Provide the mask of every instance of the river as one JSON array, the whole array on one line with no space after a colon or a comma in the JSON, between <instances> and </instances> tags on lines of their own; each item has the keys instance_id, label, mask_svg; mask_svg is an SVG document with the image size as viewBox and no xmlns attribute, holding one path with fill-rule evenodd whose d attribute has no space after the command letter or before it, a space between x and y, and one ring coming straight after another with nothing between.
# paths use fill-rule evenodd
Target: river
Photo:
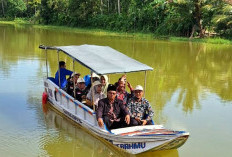
<instances>
[{"instance_id":1,"label":"river","mask_svg":"<svg viewBox=\"0 0 232 157\"><path fill-rule=\"evenodd\" d=\"M92 35L89 33L77 33L60 29L53 29L35 28L29 25L12 25L0 24L0 157L50 156L61 157L71 156L76 157L87 156L128 156L128 155L118 151L98 139L87 133L81 128L57 113L50 109L42 106L41 100L43 89L43 80L46 76L46 64L44 51L38 48L40 44L55 46L90 44L99 45L107 45L129 56L154 68L154 71L148 72L147 76L146 97L151 104L155 112L154 120L156 124L163 124L165 127L177 130L185 130L190 132L190 137L184 145L176 150L160 151L138 155L145 157L151 156L168 157L216 157L220 156L227 157L232 157L231 141L232 142L231 126L232 116L232 46L201 43L181 42L173 42L158 40L135 39L131 38L101 35ZM48 51L48 66L49 76L54 76L57 69L57 55L55 51ZM138 84L144 85L144 72L127 74L127 79L134 87ZM83 76L89 73L89 70L79 64L75 64L76 71L80 72ZM67 68L72 70L73 64L70 58L62 54L60 58L67 62ZM113 84L121 75L110 75L110 80Z\"/></svg>"}]
</instances>

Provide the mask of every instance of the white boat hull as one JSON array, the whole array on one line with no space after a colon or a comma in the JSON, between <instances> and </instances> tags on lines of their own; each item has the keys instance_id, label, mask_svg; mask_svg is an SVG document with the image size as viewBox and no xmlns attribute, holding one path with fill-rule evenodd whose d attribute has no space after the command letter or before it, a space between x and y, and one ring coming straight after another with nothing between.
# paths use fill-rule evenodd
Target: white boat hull
<instances>
[{"instance_id":1,"label":"white boat hull","mask_svg":"<svg viewBox=\"0 0 232 157\"><path fill-rule=\"evenodd\" d=\"M142 153L148 151L163 150L174 149L179 147L184 144L188 137L189 133L182 131L174 131L165 129L164 127L160 125L140 126L111 130L111 133L104 128L100 128L97 123L95 112L93 110L76 100L75 100L64 91L58 88L58 86L48 79L44 79L45 90L48 94L48 99L51 104L54 108L86 129L91 133L98 137L102 138L106 140L116 147L127 152L131 154L137 154Z\"/></svg>"}]
</instances>

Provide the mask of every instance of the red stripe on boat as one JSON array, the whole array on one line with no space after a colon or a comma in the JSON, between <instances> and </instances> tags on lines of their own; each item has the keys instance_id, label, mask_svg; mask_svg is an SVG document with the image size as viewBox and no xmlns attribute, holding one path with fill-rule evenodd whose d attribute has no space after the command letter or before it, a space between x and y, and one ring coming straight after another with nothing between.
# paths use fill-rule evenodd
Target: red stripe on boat
<instances>
[{"instance_id":1,"label":"red stripe on boat","mask_svg":"<svg viewBox=\"0 0 232 157\"><path fill-rule=\"evenodd\" d=\"M91 115L92 115L94 114L90 111L87 112Z\"/></svg>"},{"instance_id":2,"label":"red stripe on boat","mask_svg":"<svg viewBox=\"0 0 232 157\"><path fill-rule=\"evenodd\" d=\"M153 134L168 134L173 133L175 132L164 129L156 129L154 130L144 130L129 132L120 134L122 135L122 136L134 134L138 134L136 135L142 134L146 135Z\"/></svg>"}]
</instances>

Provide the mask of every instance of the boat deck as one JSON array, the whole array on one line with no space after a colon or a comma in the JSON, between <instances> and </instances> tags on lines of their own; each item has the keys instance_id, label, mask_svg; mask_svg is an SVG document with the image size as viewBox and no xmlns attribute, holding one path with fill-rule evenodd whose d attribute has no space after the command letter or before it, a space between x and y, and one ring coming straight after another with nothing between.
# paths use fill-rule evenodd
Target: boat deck
<instances>
[{"instance_id":1,"label":"boat deck","mask_svg":"<svg viewBox=\"0 0 232 157\"><path fill-rule=\"evenodd\" d=\"M112 133L117 135L126 136L148 136L165 135L171 135L182 134L185 132L183 131L175 131L167 129L166 129L161 125L148 125L150 126L146 126L140 127L142 126L137 126L125 128L123 128L111 130Z\"/></svg>"}]
</instances>

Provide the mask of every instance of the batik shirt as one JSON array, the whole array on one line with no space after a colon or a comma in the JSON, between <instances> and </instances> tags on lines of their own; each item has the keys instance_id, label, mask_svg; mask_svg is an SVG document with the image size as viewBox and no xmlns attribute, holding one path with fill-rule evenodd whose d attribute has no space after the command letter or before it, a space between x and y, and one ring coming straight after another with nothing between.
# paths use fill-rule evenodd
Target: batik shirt
<instances>
[{"instance_id":1,"label":"batik shirt","mask_svg":"<svg viewBox=\"0 0 232 157\"><path fill-rule=\"evenodd\" d=\"M154 113L151 106L148 101L144 98L143 98L138 102L137 102L135 97L133 97L129 99L127 106L129 110L130 114L131 117L133 118L137 117L141 120L152 120L152 118L154 114Z\"/></svg>"}]
</instances>

